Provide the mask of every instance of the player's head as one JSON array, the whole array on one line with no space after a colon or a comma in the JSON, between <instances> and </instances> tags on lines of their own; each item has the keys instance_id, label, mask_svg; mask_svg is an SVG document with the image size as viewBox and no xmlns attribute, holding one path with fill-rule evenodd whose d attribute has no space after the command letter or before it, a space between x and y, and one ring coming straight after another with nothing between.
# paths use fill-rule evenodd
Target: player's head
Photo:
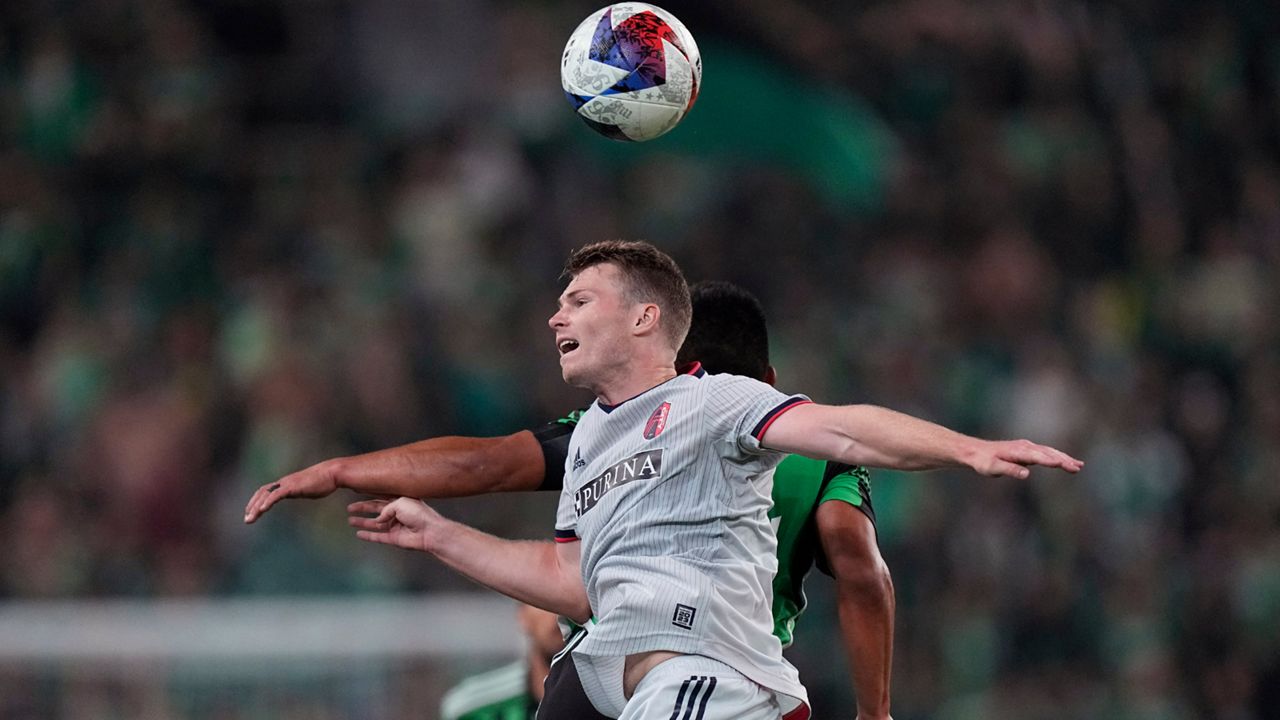
<instances>
[{"instance_id":1,"label":"player's head","mask_svg":"<svg viewBox=\"0 0 1280 720\"><path fill-rule=\"evenodd\" d=\"M559 301L559 309L548 322L555 332L565 379L572 384L590 387L603 371L623 366L636 357L652 355L670 366L688 330L691 312L688 286L680 269L669 256L646 242L606 241L584 246L570 255L563 273L571 279Z\"/></svg>"},{"instance_id":2,"label":"player's head","mask_svg":"<svg viewBox=\"0 0 1280 720\"><path fill-rule=\"evenodd\" d=\"M680 347L689 328L691 315L691 303L688 285L679 267L671 257L647 242L614 240L593 243L578 249L569 256L564 269L564 275L573 280L589 269L611 264L618 272L619 288L627 301L634 304L651 304L659 306L660 315L656 321L673 349Z\"/></svg>"},{"instance_id":3,"label":"player's head","mask_svg":"<svg viewBox=\"0 0 1280 720\"><path fill-rule=\"evenodd\" d=\"M698 361L708 372L741 375L772 383L776 376L770 364L767 327L763 309L758 299L747 290L731 283L722 281L703 281L691 287L692 321L690 329L677 357L677 366L683 366Z\"/></svg>"}]
</instances>

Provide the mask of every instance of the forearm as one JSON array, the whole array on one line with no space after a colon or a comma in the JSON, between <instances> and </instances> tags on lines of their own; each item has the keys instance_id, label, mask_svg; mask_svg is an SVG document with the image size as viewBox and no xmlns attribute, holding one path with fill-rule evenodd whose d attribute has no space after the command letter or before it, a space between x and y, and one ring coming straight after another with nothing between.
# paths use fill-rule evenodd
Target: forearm
<instances>
[{"instance_id":1,"label":"forearm","mask_svg":"<svg viewBox=\"0 0 1280 720\"><path fill-rule=\"evenodd\" d=\"M556 543L549 541L518 541L499 538L457 522L448 521L424 539L424 549L449 567L477 582L514 599L583 623L589 619L591 612L577 562L568 561Z\"/></svg>"},{"instance_id":2,"label":"forearm","mask_svg":"<svg viewBox=\"0 0 1280 720\"><path fill-rule=\"evenodd\" d=\"M875 528L869 517L850 504L838 500L821 503L816 513L816 522L822 549L835 581L841 637L849 663L857 702L859 720L883 720L889 716L891 671L895 604L892 578L879 550Z\"/></svg>"},{"instance_id":3,"label":"forearm","mask_svg":"<svg viewBox=\"0 0 1280 720\"><path fill-rule=\"evenodd\" d=\"M834 459L851 464L911 471L935 469L945 467L971 467L970 456L978 440L940 425L892 410L874 405L856 405L839 408L841 412L835 428L844 439L844 456Z\"/></svg>"},{"instance_id":4,"label":"forearm","mask_svg":"<svg viewBox=\"0 0 1280 720\"><path fill-rule=\"evenodd\" d=\"M890 679L892 660L894 609L892 588L887 579L879 592L869 593L857 590L846 584L840 584L837 591L840 628L853 682L859 718L883 718L888 716L890 704Z\"/></svg>"},{"instance_id":5,"label":"forearm","mask_svg":"<svg viewBox=\"0 0 1280 720\"><path fill-rule=\"evenodd\" d=\"M950 466L970 466L969 457L978 440L933 423L874 405L833 406L810 404L797 407L780 416L770 427L762 442L767 448L856 465L904 470L924 470Z\"/></svg>"},{"instance_id":6,"label":"forearm","mask_svg":"<svg viewBox=\"0 0 1280 720\"><path fill-rule=\"evenodd\" d=\"M434 498L472 496L486 493L537 489L543 478L544 466L540 448L530 432L526 431L509 436L489 438L447 437L433 438L389 449L327 461L337 485L365 494Z\"/></svg>"},{"instance_id":7,"label":"forearm","mask_svg":"<svg viewBox=\"0 0 1280 720\"><path fill-rule=\"evenodd\" d=\"M760 440L763 446L771 449L857 465L905 470L925 470L952 466L969 468L983 475L1027 478L1032 465L1058 468L1071 473L1080 472L1084 463L1056 449L1024 440L989 441L964 435L936 424L878 406L858 405L839 407L814 404L795 405L771 421Z\"/></svg>"}]
</instances>

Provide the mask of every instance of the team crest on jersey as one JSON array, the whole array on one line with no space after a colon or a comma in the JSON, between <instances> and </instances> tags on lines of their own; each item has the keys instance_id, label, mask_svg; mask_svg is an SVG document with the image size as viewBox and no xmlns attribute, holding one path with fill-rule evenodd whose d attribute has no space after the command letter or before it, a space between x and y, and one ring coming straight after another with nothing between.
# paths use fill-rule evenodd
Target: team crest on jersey
<instances>
[{"instance_id":1,"label":"team crest on jersey","mask_svg":"<svg viewBox=\"0 0 1280 720\"><path fill-rule=\"evenodd\" d=\"M643 436L646 440L651 440L660 435L664 428L670 411L670 402L663 402L651 415L645 425Z\"/></svg>"}]
</instances>

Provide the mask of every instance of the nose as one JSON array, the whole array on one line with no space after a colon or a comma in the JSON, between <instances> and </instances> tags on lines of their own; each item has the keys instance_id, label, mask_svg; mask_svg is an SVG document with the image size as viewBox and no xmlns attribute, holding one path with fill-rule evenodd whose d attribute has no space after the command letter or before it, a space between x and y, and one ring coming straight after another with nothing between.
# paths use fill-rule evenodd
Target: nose
<instances>
[{"instance_id":1,"label":"nose","mask_svg":"<svg viewBox=\"0 0 1280 720\"><path fill-rule=\"evenodd\" d=\"M548 324L551 329L555 330L565 326L566 322L563 316L563 309L561 308L548 319Z\"/></svg>"}]
</instances>

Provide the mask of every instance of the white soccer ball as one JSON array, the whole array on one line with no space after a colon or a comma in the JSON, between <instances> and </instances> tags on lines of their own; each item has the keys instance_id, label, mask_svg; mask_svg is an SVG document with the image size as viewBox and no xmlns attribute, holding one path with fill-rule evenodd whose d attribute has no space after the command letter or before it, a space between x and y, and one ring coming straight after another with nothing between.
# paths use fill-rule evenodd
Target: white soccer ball
<instances>
[{"instance_id":1,"label":"white soccer ball","mask_svg":"<svg viewBox=\"0 0 1280 720\"><path fill-rule=\"evenodd\" d=\"M610 138L622 141L645 141L661 136L681 121L696 100L701 80L701 57L692 36L681 22L670 13L648 3L629 2L610 5L590 15L571 34L562 57L561 74L562 86L577 115L593 129Z\"/></svg>"}]
</instances>

